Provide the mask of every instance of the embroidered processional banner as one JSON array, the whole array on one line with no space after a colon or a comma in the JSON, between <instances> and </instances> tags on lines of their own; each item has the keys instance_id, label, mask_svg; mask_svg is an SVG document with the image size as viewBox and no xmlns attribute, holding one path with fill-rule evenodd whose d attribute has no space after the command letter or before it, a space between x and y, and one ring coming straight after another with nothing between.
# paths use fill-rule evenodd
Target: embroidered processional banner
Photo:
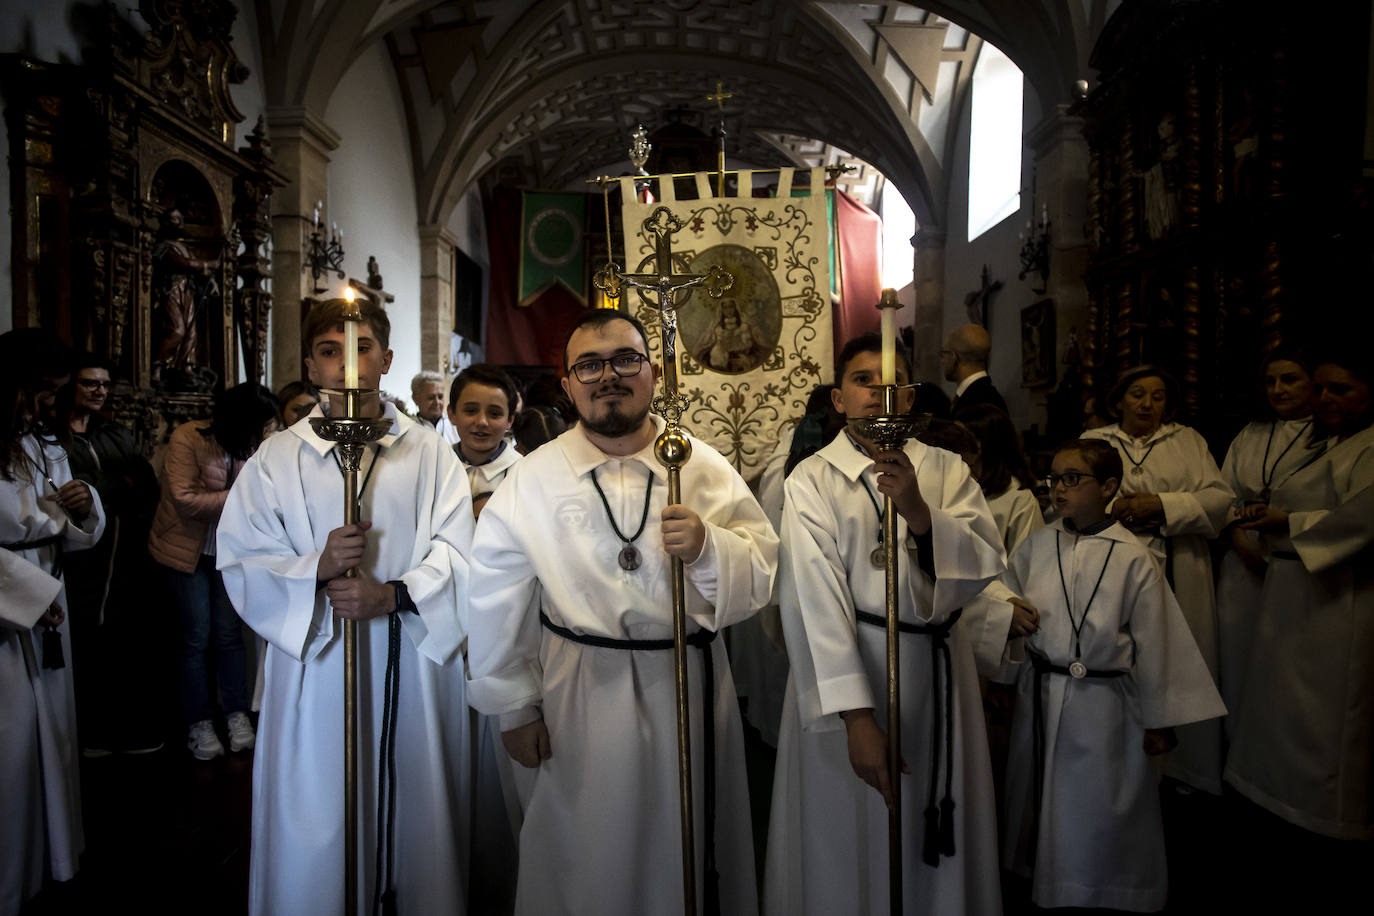
<instances>
[{"instance_id":1,"label":"embroidered processional banner","mask_svg":"<svg viewBox=\"0 0 1374 916\"><path fill-rule=\"evenodd\" d=\"M692 402L681 423L687 430L722 453L748 481L757 478L774 449L784 422L802 416L809 395L817 384L833 382L833 338L830 300L829 235L825 194L792 196L792 169L782 171L776 198L712 197L707 172L695 176L699 199L676 200L672 181L658 181L661 199L650 204L637 201L631 178L621 179L627 272L641 273L653 270L654 246L642 225L656 207L667 206L684 224L672 239L675 272L702 274L715 264L733 274L735 284L720 300L699 289L678 294L679 334L677 345L681 389ZM662 352L656 309L630 290L628 306L650 331L651 357L661 362ZM824 168L810 170L811 189L824 188ZM740 171L738 186L748 195L753 182L750 171Z\"/></svg>"}]
</instances>

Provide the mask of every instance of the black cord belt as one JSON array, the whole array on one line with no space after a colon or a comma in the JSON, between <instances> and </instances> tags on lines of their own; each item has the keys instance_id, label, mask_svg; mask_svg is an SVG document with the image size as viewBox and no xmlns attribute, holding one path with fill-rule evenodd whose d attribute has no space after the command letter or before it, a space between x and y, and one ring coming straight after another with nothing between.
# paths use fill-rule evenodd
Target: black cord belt
<instances>
[{"instance_id":1,"label":"black cord belt","mask_svg":"<svg viewBox=\"0 0 1374 916\"><path fill-rule=\"evenodd\" d=\"M898 621L898 630L904 634L928 636L930 641L934 700L931 734L931 763L927 806L924 812L925 824L923 860L929 867L938 867L941 855L951 858L955 853L954 830L954 801L952 796L953 746L953 686L952 659L948 643L949 634L963 612L959 608L940 624L922 625L906 621ZM859 622L885 629L887 624L885 617L856 609L856 617ZM937 805L942 747L944 751L944 795ZM941 661L942 657L944 664L941 678Z\"/></svg>"},{"instance_id":2,"label":"black cord belt","mask_svg":"<svg viewBox=\"0 0 1374 916\"><path fill-rule=\"evenodd\" d=\"M716 862L715 836L716 794L714 684L714 666L711 645L719 635L715 631L700 629L685 636L685 645L702 650L703 736L705 839L705 913L714 915L720 913L719 878ZM621 639L591 634L580 634L551 621L541 608L539 618L544 628L567 641L598 648L635 651L662 651L675 649L674 639Z\"/></svg>"},{"instance_id":3,"label":"black cord belt","mask_svg":"<svg viewBox=\"0 0 1374 916\"><path fill-rule=\"evenodd\" d=\"M16 552L56 545L53 560L53 567L50 573L54 578L60 578L62 574L62 544L66 535L59 533L28 541L0 544L0 548Z\"/></svg>"},{"instance_id":4,"label":"black cord belt","mask_svg":"<svg viewBox=\"0 0 1374 916\"><path fill-rule=\"evenodd\" d=\"M1034 865L1037 852L1045 770L1045 734L1043 684L1045 676L1050 674L1067 676L1077 679L1112 679L1124 676L1129 672L1120 669L1100 670L1089 669L1076 662L1077 667L1054 664L1046 657L1036 652L1027 650L1034 674L1033 734L1034 750L1034 804L1030 847L1027 861Z\"/></svg>"}]
</instances>

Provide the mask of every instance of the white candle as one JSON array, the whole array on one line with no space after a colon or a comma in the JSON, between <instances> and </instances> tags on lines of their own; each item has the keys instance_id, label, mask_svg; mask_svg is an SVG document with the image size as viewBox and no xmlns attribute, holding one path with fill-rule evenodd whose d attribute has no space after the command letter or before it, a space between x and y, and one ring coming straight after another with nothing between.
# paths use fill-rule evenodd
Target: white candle
<instances>
[{"instance_id":1,"label":"white candle","mask_svg":"<svg viewBox=\"0 0 1374 916\"><path fill-rule=\"evenodd\" d=\"M345 320L344 325L345 340L344 347L344 387L354 389L359 388L359 370L358 366L359 354L358 335L359 321Z\"/></svg>"},{"instance_id":2,"label":"white candle","mask_svg":"<svg viewBox=\"0 0 1374 916\"><path fill-rule=\"evenodd\" d=\"M882 385L896 385L896 378L895 320L896 316L896 308L884 307L880 309L881 315L881 347ZM888 291L884 291L884 300L886 300Z\"/></svg>"}]
</instances>

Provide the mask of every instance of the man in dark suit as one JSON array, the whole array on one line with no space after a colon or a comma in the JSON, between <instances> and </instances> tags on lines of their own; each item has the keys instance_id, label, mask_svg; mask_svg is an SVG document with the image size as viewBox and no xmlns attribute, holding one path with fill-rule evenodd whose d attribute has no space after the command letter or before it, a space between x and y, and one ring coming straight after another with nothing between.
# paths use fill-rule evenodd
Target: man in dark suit
<instances>
[{"instance_id":1,"label":"man in dark suit","mask_svg":"<svg viewBox=\"0 0 1374 916\"><path fill-rule=\"evenodd\" d=\"M987 371L990 349L990 338L986 329L979 325L969 324L954 329L949 335L940 354L942 368L945 379L957 385L951 408L951 416L955 418L960 411L979 404L987 404L1008 413L1006 402L993 385Z\"/></svg>"}]
</instances>

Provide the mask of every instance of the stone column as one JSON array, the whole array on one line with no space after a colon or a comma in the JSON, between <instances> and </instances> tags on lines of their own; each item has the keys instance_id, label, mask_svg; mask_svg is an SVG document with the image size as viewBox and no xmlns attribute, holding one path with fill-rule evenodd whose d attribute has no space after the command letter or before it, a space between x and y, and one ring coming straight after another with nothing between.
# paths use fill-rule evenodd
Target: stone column
<instances>
[{"instance_id":1,"label":"stone column","mask_svg":"<svg viewBox=\"0 0 1374 916\"><path fill-rule=\"evenodd\" d=\"M270 385L274 388L301 377L301 329L303 301L311 295L312 281L306 260L315 205L319 201L328 202L327 169L329 153L338 148L342 137L318 116L304 107L268 107L265 113L277 169L287 178L287 185L274 193L272 199L273 276L273 312L271 319ZM326 211L321 209L321 221L327 225Z\"/></svg>"},{"instance_id":2,"label":"stone column","mask_svg":"<svg viewBox=\"0 0 1374 916\"><path fill-rule=\"evenodd\" d=\"M449 363L450 337L453 325L452 314L454 253L457 247L457 239L446 227L436 224L421 224L419 228L420 254L420 331L421 365L423 369L439 371L446 376L453 370Z\"/></svg>"},{"instance_id":3,"label":"stone column","mask_svg":"<svg viewBox=\"0 0 1374 916\"><path fill-rule=\"evenodd\" d=\"M1026 142L1035 159L1036 177L1036 205L1047 207L1050 224L1050 244L1049 274L1046 280L1046 295L1054 300L1056 313L1056 378L1065 370L1062 360L1072 328L1076 330L1081 350L1087 345L1088 295L1084 276L1089 260L1089 240L1086 235L1090 151L1083 131L1084 119L1067 113L1068 105L1059 105L1052 114L1028 132ZM1031 217L1038 224L1039 212Z\"/></svg>"},{"instance_id":4,"label":"stone column","mask_svg":"<svg viewBox=\"0 0 1374 916\"><path fill-rule=\"evenodd\" d=\"M943 305L945 289L945 254L946 234L944 230L933 227L921 227L911 239L914 251L915 300L913 370L914 381L942 383L940 367L939 351L943 343Z\"/></svg>"}]
</instances>

